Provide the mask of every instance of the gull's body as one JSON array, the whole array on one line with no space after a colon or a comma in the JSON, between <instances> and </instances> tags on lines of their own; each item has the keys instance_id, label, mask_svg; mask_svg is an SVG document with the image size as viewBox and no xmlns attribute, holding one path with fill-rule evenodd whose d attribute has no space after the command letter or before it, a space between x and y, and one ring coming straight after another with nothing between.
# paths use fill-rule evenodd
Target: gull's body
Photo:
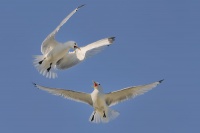
<instances>
[{"instance_id":1,"label":"gull's body","mask_svg":"<svg viewBox=\"0 0 200 133\"><path fill-rule=\"evenodd\" d=\"M109 93L105 93L104 94L103 89L99 83L95 82L94 83L94 91L90 94L85 93L81 92L78 92L70 90L58 89L54 88L50 88L38 85L34 83L34 85L38 88L49 92L55 95L59 95L64 97L65 98L85 103L93 107L95 109L94 110L90 117L89 121L96 123L105 122L103 123L108 122L112 119L116 118L119 114L117 111L111 109L110 106L114 105L125 100L132 98L138 95L140 95L150 90L155 87L163 81L164 80L160 80L160 81L145 85L128 87L124 89L116 91Z\"/></svg>"},{"instance_id":2,"label":"gull's body","mask_svg":"<svg viewBox=\"0 0 200 133\"><path fill-rule=\"evenodd\" d=\"M47 77L52 78L58 77L57 76L57 75L55 71L56 65L56 63L66 55L69 51L71 47L76 44L75 42L71 41L69 42L68 42L64 44L57 43L57 45L51 50L44 55L38 55L34 57L36 57L34 62L35 66L39 71L39 72Z\"/></svg>"},{"instance_id":3,"label":"gull's body","mask_svg":"<svg viewBox=\"0 0 200 133\"><path fill-rule=\"evenodd\" d=\"M87 58L94 55L95 54L99 53L106 46L108 46L113 43L114 39L114 37L105 38L98 41L92 43L80 48L78 47L76 42L72 41L64 42L66 43L61 43L55 40L55 36L59 30L69 19L74 14L82 7L85 5L81 5L83 6L80 6L74 10L57 26L55 30L48 35L46 39L42 42L41 49L42 55L36 55L35 57L34 64L40 73L49 78L53 78L57 77L56 69L67 69L81 62ZM75 50L73 52L69 52L70 48Z\"/></svg>"}]
</instances>

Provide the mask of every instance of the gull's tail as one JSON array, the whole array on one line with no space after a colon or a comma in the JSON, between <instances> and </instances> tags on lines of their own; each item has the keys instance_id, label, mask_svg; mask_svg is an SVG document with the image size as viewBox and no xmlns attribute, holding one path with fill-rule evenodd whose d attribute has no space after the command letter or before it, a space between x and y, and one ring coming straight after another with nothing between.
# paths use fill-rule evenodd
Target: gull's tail
<instances>
[{"instance_id":1,"label":"gull's tail","mask_svg":"<svg viewBox=\"0 0 200 133\"><path fill-rule=\"evenodd\" d=\"M120 113L116 111L109 108L107 110L102 112L103 111L97 111L99 110L93 111L93 112L90 117L89 120L90 122L97 123L102 123L100 122L105 123L106 123L113 119L115 119L119 114Z\"/></svg>"},{"instance_id":2,"label":"gull's tail","mask_svg":"<svg viewBox=\"0 0 200 133\"><path fill-rule=\"evenodd\" d=\"M45 60L45 56L43 55L35 55L34 58L35 58L33 63L35 67L36 67L40 74L42 74L42 75L47 77L48 78L55 78L57 77L57 73L55 71L55 65L50 62L47 60Z\"/></svg>"}]
</instances>

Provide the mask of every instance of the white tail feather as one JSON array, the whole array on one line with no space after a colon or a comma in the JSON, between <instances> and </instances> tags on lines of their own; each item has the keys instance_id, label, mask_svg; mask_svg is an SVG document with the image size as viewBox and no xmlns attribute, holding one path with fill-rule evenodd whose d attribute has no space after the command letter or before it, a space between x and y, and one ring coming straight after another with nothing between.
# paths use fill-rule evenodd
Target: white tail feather
<instances>
[{"instance_id":1,"label":"white tail feather","mask_svg":"<svg viewBox=\"0 0 200 133\"><path fill-rule=\"evenodd\" d=\"M42 75L47 77L48 78L55 78L57 77L57 73L55 71L55 65L53 64L52 63L51 68L48 72L47 70L50 66L50 62L46 60L43 59L45 58L44 55L35 55L34 58L35 58L33 63L35 67L36 67L40 74L42 74ZM38 63L41 61L44 60L41 64Z\"/></svg>"},{"instance_id":2,"label":"white tail feather","mask_svg":"<svg viewBox=\"0 0 200 133\"><path fill-rule=\"evenodd\" d=\"M93 111L93 112L90 117L89 120L90 122L97 123L102 123L100 122L105 123L106 123L110 121L111 120L115 119L120 113L116 111L109 108L108 108L106 112L105 113L106 117L103 117L104 113L101 111L102 112L98 111Z\"/></svg>"}]
</instances>

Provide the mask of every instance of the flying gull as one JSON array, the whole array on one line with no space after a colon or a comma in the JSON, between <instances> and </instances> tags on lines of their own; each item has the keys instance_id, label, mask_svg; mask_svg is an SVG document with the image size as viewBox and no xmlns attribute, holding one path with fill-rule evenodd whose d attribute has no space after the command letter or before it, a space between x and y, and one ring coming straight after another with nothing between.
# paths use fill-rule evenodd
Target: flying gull
<instances>
[{"instance_id":1,"label":"flying gull","mask_svg":"<svg viewBox=\"0 0 200 133\"><path fill-rule=\"evenodd\" d=\"M68 41L64 43L59 42L55 40L55 37L60 28L68 21L71 16L77 12L80 8L84 6L85 5L81 5L71 12L56 28L53 32L48 35L46 39L42 42L41 49L41 51L42 55L35 55L34 65L41 74L49 78L56 78L57 76L56 70L59 69L61 70L70 68L90 57L98 53L106 47L113 43L115 39L115 37L111 37L102 39L87 45L79 48L76 42L74 41ZM70 49L75 50L71 52L70 53Z\"/></svg>"},{"instance_id":2,"label":"flying gull","mask_svg":"<svg viewBox=\"0 0 200 133\"><path fill-rule=\"evenodd\" d=\"M161 80L156 82L144 85L128 87L120 90L108 93L104 93L103 90L102 86L97 82L94 82L93 80L94 86L94 91L90 94L88 94L83 92L79 92L71 90L60 89L56 88L51 88L43 86L33 83L35 86L36 87L42 90L46 91L55 95L61 96L65 98L79 102L85 103L93 107L95 109L94 110L89 119L90 122L97 123L103 122L104 123L108 122L113 119L117 117L119 114L120 113L110 108L110 106L112 106L118 103L135 97L138 95L140 95L150 90L155 87L163 81L164 80Z\"/></svg>"}]
</instances>

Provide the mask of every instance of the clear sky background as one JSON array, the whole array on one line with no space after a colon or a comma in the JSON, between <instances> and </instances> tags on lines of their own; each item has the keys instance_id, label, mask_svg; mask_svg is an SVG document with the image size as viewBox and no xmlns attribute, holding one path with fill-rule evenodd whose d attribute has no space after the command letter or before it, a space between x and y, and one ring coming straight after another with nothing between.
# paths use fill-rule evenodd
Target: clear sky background
<instances>
[{"instance_id":1,"label":"clear sky background","mask_svg":"<svg viewBox=\"0 0 200 133\"><path fill-rule=\"evenodd\" d=\"M99 1L89 0L78 0L74 1L64 0L0 0L0 39L1 43L0 54L1 63L0 67L1 71L0 78L1 87L0 92L0 133L48 133L87 132L102 133L111 132L120 133L124 132L145 133L177 133L200 132L200 96L200 88L199 84L200 80L200 63L199 59L200 51L200 0L122 0L103 0ZM114 44L99 54L72 68L64 71L58 71L58 79L48 79L39 74L32 64L33 58L31 56L41 54L40 49L41 43L46 37L61 21L64 17L81 4L86 4L86 6L78 11L61 29L56 37L58 41L63 42L70 40L75 40L79 46L84 46L87 44L106 37L115 36L116 40ZM33 87L32 82L51 87L56 87L75 90L90 93L93 91L92 84L92 80L100 82L103 87L105 92L109 92L133 85L140 85L149 83L163 79L166 80L153 90L132 100L127 101L112 107L121 113L117 119L106 124L93 124L88 121L93 109L87 105L58 97L52 95Z\"/></svg>"}]
</instances>

